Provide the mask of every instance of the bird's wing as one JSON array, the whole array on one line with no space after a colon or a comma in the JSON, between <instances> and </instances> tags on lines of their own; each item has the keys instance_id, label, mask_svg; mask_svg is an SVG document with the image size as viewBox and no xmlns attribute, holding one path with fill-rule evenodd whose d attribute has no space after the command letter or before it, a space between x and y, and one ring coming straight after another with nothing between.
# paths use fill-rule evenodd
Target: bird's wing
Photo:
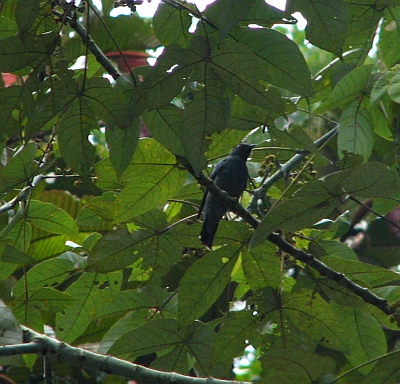
<instances>
[{"instance_id":1,"label":"bird's wing","mask_svg":"<svg viewBox=\"0 0 400 384\"><path fill-rule=\"evenodd\" d=\"M210 176L211 179L214 180L223 168L226 159L223 159L216 165ZM203 211L203 210L208 193L209 193L207 189L206 189L201 203L199 209L197 217L197 220L199 220Z\"/></svg>"}]
</instances>

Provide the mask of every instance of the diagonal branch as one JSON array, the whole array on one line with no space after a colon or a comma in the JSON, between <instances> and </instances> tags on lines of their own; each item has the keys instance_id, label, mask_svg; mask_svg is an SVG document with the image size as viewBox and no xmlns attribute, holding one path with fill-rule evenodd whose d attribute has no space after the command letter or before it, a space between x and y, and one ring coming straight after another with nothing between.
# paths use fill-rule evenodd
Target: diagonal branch
<instances>
[{"instance_id":1,"label":"diagonal branch","mask_svg":"<svg viewBox=\"0 0 400 384\"><path fill-rule=\"evenodd\" d=\"M303 151L294 156L284 164L281 165L279 170L271 176L258 188L253 191L253 195L252 204L263 196L273 184L284 177L291 170L301 162L304 158L311 153L308 151ZM319 149L322 148L329 140L338 134L338 123L336 126L324 135L315 141L314 144L318 150Z\"/></svg>"},{"instance_id":2,"label":"diagonal branch","mask_svg":"<svg viewBox=\"0 0 400 384\"><path fill-rule=\"evenodd\" d=\"M386 314L391 315L396 314L396 307L391 305L384 299L376 295L368 289L357 284L343 274L334 270L310 254L302 250L296 248L275 233L271 233L268 237L269 241L277 246L283 251L317 271L322 275L332 280L341 286L347 289L360 297L363 301L376 307ZM197 176L189 162L186 158L180 156L176 158L196 179L198 183L207 188L210 192L224 203L228 209L239 215L242 219L255 229L259 226L260 221L256 218L236 200L232 198L225 192L219 188L202 172Z\"/></svg>"},{"instance_id":3,"label":"diagonal branch","mask_svg":"<svg viewBox=\"0 0 400 384\"><path fill-rule=\"evenodd\" d=\"M59 16L64 18L71 28L75 30L80 37L82 41L87 47L95 57L97 61L101 64L108 74L112 76L115 80L121 75L117 69L105 55L91 37L87 30L76 17L66 16L59 14Z\"/></svg>"},{"instance_id":4,"label":"diagonal branch","mask_svg":"<svg viewBox=\"0 0 400 384\"><path fill-rule=\"evenodd\" d=\"M243 382L222 380L209 377L205 378L191 377L175 373L163 372L137 365L121 359L92 352L79 348L73 347L56 339L36 332L27 327L21 326L24 336L24 344L8 345L0 347L0 356L9 356L22 353L27 354L38 354L45 357L51 357L59 362L118 376L134 381L140 384L151 384L155 383L162 384L243 384Z\"/></svg>"}]
</instances>

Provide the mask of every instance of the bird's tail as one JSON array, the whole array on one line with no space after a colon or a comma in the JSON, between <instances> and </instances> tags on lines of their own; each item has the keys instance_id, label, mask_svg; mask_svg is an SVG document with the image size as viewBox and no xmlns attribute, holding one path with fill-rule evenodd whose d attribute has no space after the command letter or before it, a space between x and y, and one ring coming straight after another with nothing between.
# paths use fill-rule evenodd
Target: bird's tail
<instances>
[{"instance_id":1,"label":"bird's tail","mask_svg":"<svg viewBox=\"0 0 400 384\"><path fill-rule=\"evenodd\" d=\"M218 228L219 222L223 216L224 212L212 212L211 214L205 215L205 218L200 236L201 241L202 245L207 246L205 247L211 248L212 246L213 241Z\"/></svg>"}]
</instances>

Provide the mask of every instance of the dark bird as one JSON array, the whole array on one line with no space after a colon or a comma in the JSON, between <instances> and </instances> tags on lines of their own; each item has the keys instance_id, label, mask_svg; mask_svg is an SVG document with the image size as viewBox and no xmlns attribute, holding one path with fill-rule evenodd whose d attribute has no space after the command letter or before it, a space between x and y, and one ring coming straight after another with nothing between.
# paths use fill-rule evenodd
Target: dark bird
<instances>
[{"instance_id":1,"label":"dark bird","mask_svg":"<svg viewBox=\"0 0 400 384\"><path fill-rule=\"evenodd\" d=\"M216 186L227 193L231 198L240 198L247 185L248 173L246 162L252 150L255 145L243 144L238 144L227 157L218 163L210 176ZM206 190L199 210L198 219L203 211L204 217L204 222L200 236L202 244L211 248L219 223L223 216L227 211L226 206L216 197Z\"/></svg>"}]
</instances>

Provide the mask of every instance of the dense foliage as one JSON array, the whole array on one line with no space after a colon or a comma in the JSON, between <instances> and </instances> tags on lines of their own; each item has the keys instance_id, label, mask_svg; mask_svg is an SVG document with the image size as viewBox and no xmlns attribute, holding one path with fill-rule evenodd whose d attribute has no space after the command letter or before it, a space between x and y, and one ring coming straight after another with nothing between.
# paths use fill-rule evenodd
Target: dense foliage
<instances>
[{"instance_id":1,"label":"dense foliage","mask_svg":"<svg viewBox=\"0 0 400 384\"><path fill-rule=\"evenodd\" d=\"M399 0L289 0L283 12L259 0L217 0L203 11L180 0L163 0L152 20L133 15L109 17L114 1L102 0L102 11L90 2L19 0L0 0L0 72L15 79L12 85L5 81L0 90L1 147L0 184L3 204L0 208L0 344L10 345L23 343L22 325L41 333L53 331L58 339L75 346L85 344L101 353L144 364L160 371L233 379L232 363L250 345L258 359L254 371L263 383L394 383L400 381L398 348L400 279L396 269L400 261L399 209L400 66L400 9ZM248 163L251 180L240 205L231 201L232 212L220 224L212 251L201 246L198 237L202 225L195 217L204 192L198 183L210 186L202 171L208 174L214 164L241 141L257 144ZM152 49L165 46L155 66L141 66L121 75L103 52ZM22 383L42 373L42 359L30 354L0 358L7 375ZM123 378L55 363L52 374L76 382L127 382ZM296 11L308 21L304 33L296 29ZM118 4L141 7L140 2L124 1Z\"/></svg>"}]
</instances>

